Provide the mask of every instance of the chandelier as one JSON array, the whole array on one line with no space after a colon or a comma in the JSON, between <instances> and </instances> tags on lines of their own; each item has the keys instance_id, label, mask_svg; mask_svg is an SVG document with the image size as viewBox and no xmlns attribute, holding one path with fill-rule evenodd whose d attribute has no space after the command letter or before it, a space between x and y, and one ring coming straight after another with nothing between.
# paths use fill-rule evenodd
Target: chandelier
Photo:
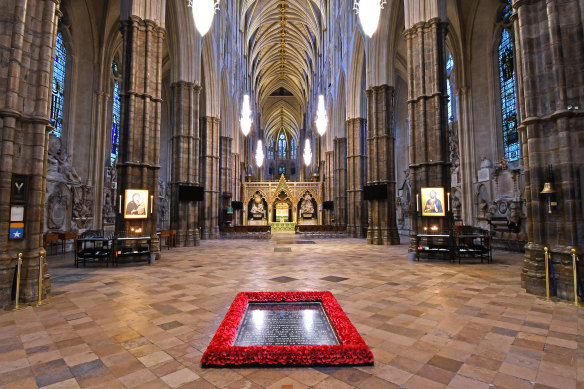
<instances>
[{"instance_id":1,"label":"chandelier","mask_svg":"<svg viewBox=\"0 0 584 389\"><path fill-rule=\"evenodd\" d=\"M240 121L242 131L245 137L248 135L251 129L252 122L249 95L243 95L243 100L241 116Z\"/></svg>"},{"instance_id":2,"label":"chandelier","mask_svg":"<svg viewBox=\"0 0 584 389\"><path fill-rule=\"evenodd\" d=\"M204 36L209 30L212 24L215 12L219 10L219 6L220 0L188 0L188 5L191 9L194 19L195 25L201 36Z\"/></svg>"},{"instance_id":3,"label":"chandelier","mask_svg":"<svg viewBox=\"0 0 584 389\"><path fill-rule=\"evenodd\" d=\"M309 166L312 160L312 153L310 143L310 139L306 139L305 142L304 152L303 156L304 160L306 166Z\"/></svg>"},{"instance_id":4,"label":"chandelier","mask_svg":"<svg viewBox=\"0 0 584 389\"><path fill-rule=\"evenodd\" d=\"M319 95L318 108L317 113L316 124L318 133L322 136L324 135L327 129L327 119L324 102L324 97L323 95Z\"/></svg>"},{"instance_id":5,"label":"chandelier","mask_svg":"<svg viewBox=\"0 0 584 389\"><path fill-rule=\"evenodd\" d=\"M360 22L364 32L370 39L375 32L377 28L381 12L381 10L386 2L386 0L355 0L354 5L354 9L359 16Z\"/></svg>"},{"instance_id":6,"label":"chandelier","mask_svg":"<svg viewBox=\"0 0 584 389\"><path fill-rule=\"evenodd\" d=\"M255 159L256 159L256 163L258 167L262 167L264 160L264 156L262 140L258 140L257 143Z\"/></svg>"}]
</instances>

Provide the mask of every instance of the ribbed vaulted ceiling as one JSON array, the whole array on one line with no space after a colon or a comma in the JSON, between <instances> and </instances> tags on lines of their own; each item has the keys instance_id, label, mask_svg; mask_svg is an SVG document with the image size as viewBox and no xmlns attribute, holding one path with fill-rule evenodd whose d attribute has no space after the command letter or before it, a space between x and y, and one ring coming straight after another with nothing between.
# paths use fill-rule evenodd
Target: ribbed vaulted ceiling
<instances>
[{"instance_id":1,"label":"ribbed vaulted ceiling","mask_svg":"<svg viewBox=\"0 0 584 389\"><path fill-rule=\"evenodd\" d=\"M265 128L266 138L283 128L298 140L302 119L308 100L316 60L320 47L322 21L326 19L324 15L326 0L242 0L242 25L246 26L245 37L247 42L249 66L257 101L260 107L262 115L261 121Z\"/></svg>"}]
</instances>

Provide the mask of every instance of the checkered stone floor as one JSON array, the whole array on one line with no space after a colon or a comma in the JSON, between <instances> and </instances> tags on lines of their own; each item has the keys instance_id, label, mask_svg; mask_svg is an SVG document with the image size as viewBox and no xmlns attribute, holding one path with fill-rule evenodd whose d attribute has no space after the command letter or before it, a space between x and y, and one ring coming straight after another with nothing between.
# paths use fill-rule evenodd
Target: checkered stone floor
<instances>
[{"instance_id":1,"label":"checkered stone floor","mask_svg":"<svg viewBox=\"0 0 584 389\"><path fill-rule=\"evenodd\" d=\"M269 241L243 240L203 241L201 247L164 250L162 260L151 266L142 262L113 268L94 267L74 268L72 256L49 256L50 272L55 282L49 304L16 312L0 312L0 387L5 388L262 388L292 389L303 388L485 388L584 389L584 310L561 302L547 302L520 289L521 254L495 251L493 265L467 260L460 265L441 261L410 262L407 258L407 245L392 247L370 246L356 239L320 240L312 245L293 244L291 251L274 252L278 240L294 240L294 234L276 234ZM330 290L371 348L375 358L375 366L369 367L201 369L199 361L235 296L240 291L289 291Z\"/></svg>"}]
</instances>

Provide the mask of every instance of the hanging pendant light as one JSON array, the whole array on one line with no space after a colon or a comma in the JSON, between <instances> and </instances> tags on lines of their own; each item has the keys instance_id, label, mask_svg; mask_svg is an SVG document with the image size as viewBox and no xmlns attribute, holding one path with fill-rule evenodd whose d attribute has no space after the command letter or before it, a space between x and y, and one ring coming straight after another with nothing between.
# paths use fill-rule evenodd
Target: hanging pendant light
<instances>
[{"instance_id":1,"label":"hanging pendant light","mask_svg":"<svg viewBox=\"0 0 584 389\"><path fill-rule=\"evenodd\" d=\"M246 136L248 135L251 129L252 121L251 116L251 112L249 95L244 95L243 100L241 116L240 121L242 133Z\"/></svg>"},{"instance_id":2,"label":"hanging pendant light","mask_svg":"<svg viewBox=\"0 0 584 389\"><path fill-rule=\"evenodd\" d=\"M324 97L323 95L319 95L318 108L317 113L316 124L318 133L322 136L326 133L328 120L327 119L324 102Z\"/></svg>"},{"instance_id":3,"label":"hanging pendant light","mask_svg":"<svg viewBox=\"0 0 584 389\"><path fill-rule=\"evenodd\" d=\"M355 0L354 5L354 9L357 13L363 30L367 36L371 38L375 32L377 28L379 21L381 10L386 2L386 0Z\"/></svg>"},{"instance_id":4,"label":"hanging pendant light","mask_svg":"<svg viewBox=\"0 0 584 389\"><path fill-rule=\"evenodd\" d=\"M304 152L303 156L304 160L306 166L309 166L311 164L312 158L312 154L310 142L310 139L306 139L305 142Z\"/></svg>"},{"instance_id":5,"label":"hanging pendant light","mask_svg":"<svg viewBox=\"0 0 584 389\"><path fill-rule=\"evenodd\" d=\"M191 9L195 23L195 25L201 36L204 36L209 30L212 24L215 12L219 10L219 6L220 0L188 0L188 5Z\"/></svg>"},{"instance_id":6,"label":"hanging pendant light","mask_svg":"<svg viewBox=\"0 0 584 389\"><path fill-rule=\"evenodd\" d=\"M263 146L262 140L258 140L257 143L255 159L256 159L256 164L258 167L262 167L264 161L264 157Z\"/></svg>"}]
</instances>

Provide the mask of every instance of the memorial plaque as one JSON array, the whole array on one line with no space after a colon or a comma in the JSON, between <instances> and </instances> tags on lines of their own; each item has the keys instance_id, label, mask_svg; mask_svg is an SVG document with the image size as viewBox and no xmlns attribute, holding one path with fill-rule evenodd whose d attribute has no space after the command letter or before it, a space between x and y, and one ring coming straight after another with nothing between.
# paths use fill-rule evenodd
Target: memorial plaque
<instances>
[{"instance_id":1,"label":"memorial plaque","mask_svg":"<svg viewBox=\"0 0 584 389\"><path fill-rule=\"evenodd\" d=\"M250 302L239 325L233 346L275 346L286 345L290 346L311 345L339 345L339 341L320 302L280 302L276 303Z\"/></svg>"}]
</instances>

